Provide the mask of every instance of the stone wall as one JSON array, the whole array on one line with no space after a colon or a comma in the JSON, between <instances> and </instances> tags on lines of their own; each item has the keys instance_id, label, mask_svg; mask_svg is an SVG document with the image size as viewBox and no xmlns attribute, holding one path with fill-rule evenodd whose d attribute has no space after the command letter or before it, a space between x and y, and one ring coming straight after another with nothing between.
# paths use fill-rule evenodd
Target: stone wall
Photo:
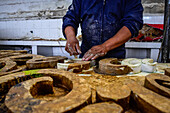
<instances>
[{"instance_id":1,"label":"stone wall","mask_svg":"<svg viewBox=\"0 0 170 113\"><path fill-rule=\"evenodd\" d=\"M144 9L144 13L164 13L164 1L166 0L142 0L142 2Z\"/></svg>"},{"instance_id":2,"label":"stone wall","mask_svg":"<svg viewBox=\"0 0 170 113\"><path fill-rule=\"evenodd\" d=\"M53 19L60 18L65 14L68 7L71 3L72 0L0 0L0 21L7 20L20 20L45 19ZM145 9L144 13L163 13L164 7L164 0L142 0L143 6Z\"/></svg>"},{"instance_id":3,"label":"stone wall","mask_svg":"<svg viewBox=\"0 0 170 113\"><path fill-rule=\"evenodd\" d=\"M22 20L39 19L53 19L60 18L65 14L67 9L69 5L70 3L71 5L71 0L0 0L0 21L5 20Z\"/></svg>"}]
</instances>

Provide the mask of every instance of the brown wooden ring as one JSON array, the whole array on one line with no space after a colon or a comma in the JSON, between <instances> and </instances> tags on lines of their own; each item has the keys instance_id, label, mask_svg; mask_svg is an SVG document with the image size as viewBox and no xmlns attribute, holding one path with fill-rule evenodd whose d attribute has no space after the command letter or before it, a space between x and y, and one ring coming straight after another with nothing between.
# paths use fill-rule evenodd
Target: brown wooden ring
<instances>
[{"instance_id":1,"label":"brown wooden ring","mask_svg":"<svg viewBox=\"0 0 170 113\"><path fill-rule=\"evenodd\" d=\"M85 107L77 112L75 113L123 113L123 108L119 105L115 103L101 102L103 103L98 103L89 105Z\"/></svg>"},{"instance_id":2,"label":"brown wooden ring","mask_svg":"<svg viewBox=\"0 0 170 113\"><path fill-rule=\"evenodd\" d=\"M0 76L8 75L9 74L18 72L26 70L26 65L20 67L16 67L18 68L7 72L0 72Z\"/></svg>"},{"instance_id":3,"label":"brown wooden ring","mask_svg":"<svg viewBox=\"0 0 170 113\"><path fill-rule=\"evenodd\" d=\"M102 86L97 87L97 92L96 94L98 103L99 102L104 102L113 101L120 105L125 109L128 109L129 108L129 104L131 91L128 87L128 86L122 84L124 83L115 83L113 84L109 84Z\"/></svg>"},{"instance_id":4,"label":"brown wooden ring","mask_svg":"<svg viewBox=\"0 0 170 113\"><path fill-rule=\"evenodd\" d=\"M31 59L40 58L44 57L45 56L38 55L28 54L23 54L25 55L12 56L9 58L18 64L16 65L24 65L27 63L25 62Z\"/></svg>"},{"instance_id":5,"label":"brown wooden ring","mask_svg":"<svg viewBox=\"0 0 170 113\"><path fill-rule=\"evenodd\" d=\"M41 112L45 113L50 112L74 112L78 109L90 103L91 103L91 90L86 84L82 84L80 83L78 78L75 77L78 76L72 73L60 70L54 69L43 69L37 72L40 74L44 74L46 76L50 76L51 78L42 77L34 79L29 80L21 83L11 88L6 96L5 103L6 106L13 112ZM58 99L55 99L51 101L47 101L35 98L32 96L36 93L31 92L33 85L36 87L36 84L42 82L40 81L45 81L48 85L48 81L50 85L48 87L50 90L52 86L51 84L52 80L49 79L53 78L54 82L54 83L59 82L63 84L69 89L71 89L71 91L65 96ZM46 88L43 89L46 90Z\"/></svg>"},{"instance_id":6,"label":"brown wooden ring","mask_svg":"<svg viewBox=\"0 0 170 113\"><path fill-rule=\"evenodd\" d=\"M12 56L15 56L22 55L22 53L15 53L5 52L1 52L0 54L0 58L4 58Z\"/></svg>"},{"instance_id":7,"label":"brown wooden ring","mask_svg":"<svg viewBox=\"0 0 170 113\"><path fill-rule=\"evenodd\" d=\"M133 105L134 103L138 109L142 111L142 113L169 113L170 109L169 104L170 106L170 99L162 96L148 89L146 89L146 88L131 80L128 80L123 82L126 83L128 87L132 90L132 92L131 96L134 101Z\"/></svg>"},{"instance_id":8,"label":"brown wooden ring","mask_svg":"<svg viewBox=\"0 0 170 113\"><path fill-rule=\"evenodd\" d=\"M105 58L107 59L103 59L99 61L99 65L98 67L94 67L94 71L97 73L101 74L114 75L122 75L127 74L132 71L131 68L126 65L124 65L118 64L118 59L116 58Z\"/></svg>"},{"instance_id":9,"label":"brown wooden ring","mask_svg":"<svg viewBox=\"0 0 170 113\"><path fill-rule=\"evenodd\" d=\"M9 59L2 59L4 60L0 60L1 64L5 65L1 68L1 69L0 73L4 72L8 72L13 70L16 69L17 69L17 65L16 62L13 61Z\"/></svg>"},{"instance_id":10,"label":"brown wooden ring","mask_svg":"<svg viewBox=\"0 0 170 113\"><path fill-rule=\"evenodd\" d=\"M165 75L169 76L170 78L170 68L166 68L168 69L165 69Z\"/></svg>"},{"instance_id":11,"label":"brown wooden ring","mask_svg":"<svg viewBox=\"0 0 170 113\"><path fill-rule=\"evenodd\" d=\"M74 73L78 73L84 71L82 70L86 70L90 69L90 61L83 61L80 59L75 59L71 60L64 61L66 62L64 63L59 63L57 68L60 69L62 69L73 72Z\"/></svg>"},{"instance_id":12,"label":"brown wooden ring","mask_svg":"<svg viewBox=\"0 0 170 113\"><path fill-rule=\"evenodd\" d=\"M88 70L90 67L90 61L86 61L76 60L78 61L74 61L74 63L77 63L81 65L82 70Z\"/></svg>"},{"instance_id":13,"label":"brown wooden ring","mask_svg":"<svg viewBox=\"0 0 170 113\"><path fill-rule=\"evenodd\" d=\"M162 74L152 73L154 74L150 74L145 77L145 82L144 86L149 89L159 94L167 97L170 98L170 85L168 85L170 82L170 77Z\"/></svg>"},{"instance_id":14,"label":"brown wooden ring","mask_svg":"<svg viewBox=\"0 0 170 113\"><path fill-rule=\"evenodd\" d=\"M27 54L27 50L0 50L0 52L5 52L14 53L18 53Z\"/></svg>"},{"instance_id":15,"label":"brown wooden ring","mask_svg":"<svg viewBox=\"0 0 170 113\"><path fill-rule=\"evenodd\" d=\"M34 69L49 68L54 68L58 65L56 64L60 62L65 62L63 61L67 58L65 57L60 56L58 57L51 57L37 58L32 59L27 61L26 64L28 69Z\"/></svg>"}]
</instances>

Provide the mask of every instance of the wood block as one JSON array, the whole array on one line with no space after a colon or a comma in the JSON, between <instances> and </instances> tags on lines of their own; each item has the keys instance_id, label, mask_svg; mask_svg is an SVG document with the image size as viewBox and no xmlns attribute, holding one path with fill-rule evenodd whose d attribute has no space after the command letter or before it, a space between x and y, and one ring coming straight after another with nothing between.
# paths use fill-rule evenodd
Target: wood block
<instances>
[{"instance_id":1,"label":"wood block","mask_svg":"<svg viewBox=\"0 0 170 113\"><path fill-rule=\"evenodd\" d=\"M167 97L170 98L170 77L166 76L166 75L154 73L155 74L150 74L145 77L145 82L144 86L149 89L159 94Z\"/></svg>"},{"instance_id":2,"label":"wood block","mask_svg":"<svg viewBox=\"0 0 170 113\"><path fill-rule=\"evenodd\" d=\"M131 80L128 80L124 83L126 83L128 87L132 90L132 95L130 96L134 99L135 103L132 103L137 106L137 108L141 110L142 112L147 113L169 113L170 109L169 104L170 106L170 99L162 96L154 92L147 89L142 86Z\"/></svg>"},{"instance_id":3,"label":"wood block","mask_svg":"<svg viewBox=\"0 0 170 113\"><path fill-rule=\"evenodd\" d=\"M97 87L97 100L100 101L105 101L103 102L109 101L113 101L117 103L123 107L123 108L127 109L129 107L129 103L131 91L128 87L129 86L125 85L121 82L116 83L116 82L112 84L108 84L101 86Z\"/></svg>"},{"instance_id":4,"label":"wood block","mask_svg":"<svg viewBox=\"0 0 170 113\"><path fill-rule=\"evenodd\" d=\"M111 103L103 102L102 103L98 103L89 105L85 107L77 112L75 113L123 113L123 108L119 105L115 103Z\"/></svg>"}]
</instances>

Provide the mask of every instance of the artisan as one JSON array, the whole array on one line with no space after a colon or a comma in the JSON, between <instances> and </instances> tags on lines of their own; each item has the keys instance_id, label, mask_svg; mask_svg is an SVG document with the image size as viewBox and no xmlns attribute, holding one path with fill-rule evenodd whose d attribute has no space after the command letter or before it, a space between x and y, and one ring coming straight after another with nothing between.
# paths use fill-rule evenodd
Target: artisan
<instances>
[{"instance_id":1,"label":"artisan","mask_svg":"<svg viewBox=\"0 0 170 113\"><path fill-rule=\"evenodd\" d=\"M143 24L143 8L141 2L141 0L73 0L66 14L63 18L63 33L67 40L66 46L65 50L72 55L76 55L80 54L80 58L84 57L83 58L83 60L93 60L99 57L108 58L125 58L125 42L127 42L131 37L136 36L138 35L138 31L142 28ZM79 46L79 41L76 39L77 31L79 24L81 25L82 33L82 41L81 50Z\"/></svg>"}]
</instances>

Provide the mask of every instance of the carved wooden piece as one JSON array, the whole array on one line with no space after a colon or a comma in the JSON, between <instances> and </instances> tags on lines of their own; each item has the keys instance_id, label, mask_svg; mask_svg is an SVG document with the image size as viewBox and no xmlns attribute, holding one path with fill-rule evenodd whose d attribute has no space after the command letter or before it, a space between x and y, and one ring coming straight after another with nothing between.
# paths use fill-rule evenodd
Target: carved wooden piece
<instances>
[{"instance_id":1,"label":"carved wooden piece","mask_svg":"<svg viewBox=\"0 0 170 113\"><path fill-rule=\"evenodd\" d=\"M119 75L128 74L131 70L132 72L131 68L126 65L124 65L118 64L118 60L115 58L105 58L107 59L103 59L99 61L99 67L98 72L102 74L117 75Z\"/></svg>"},{"instance_id":2,"label":"carved wooden piece","mask_svg":"<svg viewBox=\"0 0 170 113\"><path fill-rule=\"evenodd\" d=\"M64 62L64 60L68 58L65 57L60 56L56 57L50 57L38 58L32 59L26 62L26 64L29 70L30 69L34 69L49 68L54 68L58 65L56 64L60 62Z\"/></svg>"},{"instance_id":3,"label":"carved wooden piece","mask_svg":"<svg viewBox=\"0 0 170 113\"><path fill-rule=\"evenodd\" d=\"M85 107L77 112L75 113L122 113L123 111L123 109L120 105L113 103L101 102L103 103L98 103L89 105Z\"/></svg>"},{"instance_id":4,"label":"carved wooden piece","mask_svg":"<svg viewBox=\"0 0 170 113\"><path fill-rule=\"evenodd\" d=\"M22 71L25 70L26 70L26 66L24 65L24 66L17 67L19 66L16 67L18 68L7 72L0 72L0 76L8 75L9 74Z\"/></svg>"},{"instance_id":5,"label":"carved wooden piece","mask_svg":"<svg viewBox=\"0 0 170 113\"><path fill-rule=\"evenodd\" d=\"M0 58L5 58L11 56L15 56L23 54L21 53L16 53L4 52L0 52Z\"/></svg>"},{"instance_id":6,"label":"carved wooden piece","mask_svg":"<svg viewBox=\"0 0 170 113\"><path fill-rule=\"evenodd\" d=\"M27 52L27 50L0 50L0 52L4 52L15 53L19 53L26 54Z\"/></svg>"},{"instance_id":7,"label":"carved wooden piece","mask_svg":"<svg viewBox=\"0 0 170 113\"><path fill-rule=\"evenodd\" d=\"M15 62L9 59L4 59L3 61L2 60L0 60L1 64L3 64L4 66L1 68L0 74L1 72L8 72L8 71L11 71L15 69L17 69L17 65L16 62ZM4 64L5 64L5 65Z\"/></svg>"},{"instance_id":8,"label":"carved wooden piece","mask_svg":"<svg viewBox=\"0 0 170 113\"><path fill-rule=\"evenodd\" d=\"M25 55L12 56L9 58L18 64L16 65L25 65L26 63L26 61L31 60L29 59L42 58L45 56L38 55L28 54L23 54Z\"/></svg>"},{"instance_id":9,"label":"carved wooden piece","mask_svg":"<svg viewBox=\"0 0 170 113\"><path fill-rule=\"evenodd\" d=\"M38 71L39 74L44 74L44 75L52 77L54 81L53 81L55 85L55 82L63 84L69 89L71 89L70 93L69 93L65 96L58 99L59 98L54 99L50 101L43 100L35 98L32 96L37 93L30 92L30 90L34 87L32 86L36 84L47 79L43 77L38 78L29 80L15 86L10 89L6 97L5 103L8 108L13 112L61 112L74 111L78 108L83 106L89 103L91 103L91 91L89 87L85 84L80 84L79 79L75 76L78 76L72 73L60 70L54 69L45 69L43 70ZM48 79L47 77L48 81L51 81L49 77ZM51 85L49 85L49 90L50 88ZM47 83L52 84L50 83L52 82L48 82ZM42 78L45 79L43 80L42 79Z\"/></svg>"},{"instance_id":10,"label":"carved wooden piece","mask_svg":"<svg viewBox=\"0 0 170 113\"><path fill-rule=\"evenodd\" d=\"M133 81L129 80L127 80L126 83L128 86L132 91L132 96L134 100L136 103L133 104L137 105L138 109L139 109L143 112L148 113L169 113L170 109L169 104L170 106L170 99L162 96L156 93L145 88Z\"/></svg>"},{"instance_id":11,"label":"carved wooden piece","mask_svg":"<svg viewBox=\"0 0 170 113\"><path fill-rule=\"evenodd\" d=\"M65 59L65 63L59 63L57 68L60 69L62 69L76 73L82 72L82 70L88 70L90 67L90 61L75 60L68 60L66 61Z\"/></svg>"},{"instance_id":12,"label":"carved wooden piece","mask_svg":"<svg viewBox=\"0 0 170 113\"><path fill-rule=\"evenodd\" d=\"M166 68L168 69L165 69L165 75L168 75L170 78L170 68Z\"/></svg>"},{"instance_id":13,"label":"carved wooden piece","mask_svg":"<svg viewBox=\"0 0 170 113\"><path fill-rule=\"evenodd\" d=\"M77 63L81 65L82 70L88 70L90 67L90 61L86 61L78 60L76 61L75 59L74 63Z\"/></svg>"},{"instance_id":14,"label":"carved wooden piece","mask_svg":"<svg viewBox=\"0 0 170 113\"><path fill-rule=\"evenodd\" d=\"M23 72L17 72L19 73L15 73L3 76L0 77L0 94L4 94L7 93L10 88L15 85L25 80L27 80L33 78L29 76L31 75L25 75L25 73Z\"/></svg>"},{"instance_id":15,"label":"carved wooden piece","mask_svg":"<svg viewBox=\"0 0 170 113\"><path fill-rule=\"evenodd\" d=\"M98 101L102 101L107 102L105 101L110 101L110 100L115 102L119 104L126 109L127 107L128 109L129 103L131 90L125 85L123 83L119 82L119 83L108 84L101 86L97 87L97 99Z\"/></svg>"},{"instance_id":16,"label":"carved wooden piece","mask_svg":"<svg viewBox=\"0 0 170 113\"><path fill-rule=\"evenodd\" d=\"M170 77L166 76L166 75L154 73L155 74L150 74L145 77L145 82L144 86L149 89L159 94L167 97L170 98Z\"/></svg>"}]
</instances>

